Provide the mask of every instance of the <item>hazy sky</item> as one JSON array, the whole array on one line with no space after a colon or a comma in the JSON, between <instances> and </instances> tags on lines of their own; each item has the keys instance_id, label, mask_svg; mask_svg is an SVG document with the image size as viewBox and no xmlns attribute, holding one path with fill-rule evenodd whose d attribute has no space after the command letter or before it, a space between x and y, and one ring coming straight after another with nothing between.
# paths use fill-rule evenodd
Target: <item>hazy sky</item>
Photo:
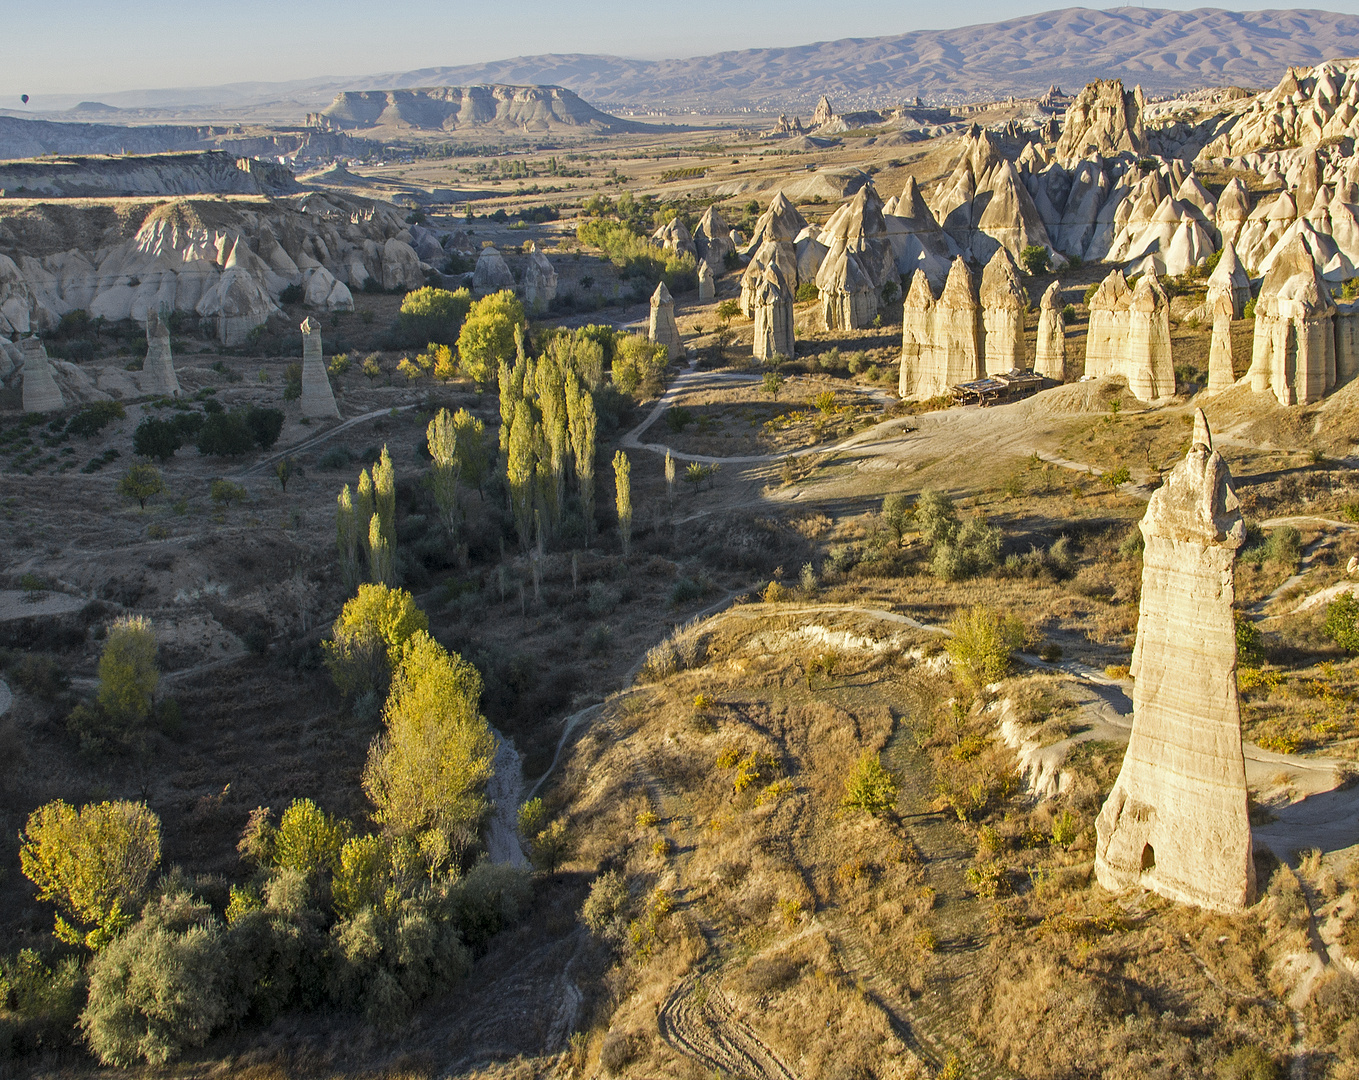
<instances>
[{"instance_id":1,"label":"hazy sky","mask_svg":"<svg viewBox=\"0 0 1359 1080\"><path fill-rule=\"evenodd\" d=\"M897 34L914 30L990 22L1061 7L1061 1L981 0L967 5L874 0L827 4L822 0L487 0L471 3L454 0L68 0L2 0L4 61L0 66L0 107L17 109L21 92L33 96L29 108L40 107L42 94L78 94L92 97L119 90L192 86L251 81L280 81L326 75L354 76L432 66L463 64L545 52L611 53L636 57L683 57L731 49L800 44L827 39ZM1325 9L1359 14L1359 0L1330 0ZM1191 8L1210 4L1164 0L1153 7ZM1284 6L1277 2L1233 4L1235 10ZM1087 0L1086 6L1108 8L1120 5Z\"/></svg>"}]
</instances>

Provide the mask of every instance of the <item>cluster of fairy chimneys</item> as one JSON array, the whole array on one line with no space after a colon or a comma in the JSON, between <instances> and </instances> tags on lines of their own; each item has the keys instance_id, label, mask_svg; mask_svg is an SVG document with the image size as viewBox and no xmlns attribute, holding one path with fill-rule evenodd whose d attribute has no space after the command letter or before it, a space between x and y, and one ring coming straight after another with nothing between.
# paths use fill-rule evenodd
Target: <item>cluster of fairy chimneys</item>
<instances>
[{"instance_id":1,"label":"cluster of fairy chimneys","mask_svg":"<svg viewBox=\"0 0 1359 1080\"><path fill-rule=\"evenodd\" d=\"M300 406L303 417L314 419L336 419L340 415L324 362L319 324L309 316L301 325L303 340L302 386ZM22 404L25 412L45 413L63 410L67 404L41 340L35 335L23 339L21 346L23 355L22 382ZM181 391L172 360L170 333L167 323L154 312L148 316L146 329L148 348L138 385L144 394L159 396L178 397Z\"/></svg>"},{"instance_id":2,"label":"cluster of fairy chimneys","mask_svg":"<svg viewBox=\"0 0 1359 1080\"><path fill-rule=\"evenodd\" d=\"M525 306L531 314L543 314L556 296L558 285L557 275L549 259L538 250L535 243L529 242L521 281L516 283L514 275L504 257L495 246L489 245L482 248L473 271L473 290L482 295L507 289L515 290L517 286L523 297Z\"/></svg>"}]
</instances>

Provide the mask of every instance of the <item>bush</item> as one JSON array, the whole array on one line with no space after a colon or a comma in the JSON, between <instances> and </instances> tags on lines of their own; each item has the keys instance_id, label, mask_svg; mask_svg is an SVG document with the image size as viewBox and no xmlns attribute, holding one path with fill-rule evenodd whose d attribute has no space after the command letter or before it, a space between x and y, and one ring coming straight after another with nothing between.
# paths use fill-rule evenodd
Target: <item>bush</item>
<instances>
[{"instance_id":1,"label":"bush","mask_svg":"<svg viewBox=\"0 0 1359 1080\"><path fill-rule=\"evenodd\" d=\"M148 499L164 492L165 488L161 473L153 464L141 464L130 467L120 479L117 490L120 495L137 500L144 511Z\"/></svg>"},{"instance_id":2,"label":"bush","mask_svg":"<svg viewBox=\"0 0 1359 1080\"><path fill-rule=\"evenodd\" d=\"M1284 1074L1277 1062L1265 1051L1256 1045L1245 1045L1237 1048L1228 1055L1217 1062L1214 1072L1218 1080L1278 1080Z\"/></svg>"},{"instance_id":3,"label":"bush","mask_svg":"<svg viewBox=\"0 0 1359 1080\"><path fill-rule=\"evenodd\" d=\"M428 342L452 346L458 342L460 331L472 305L471 293L465 288L455 291L425 286L407 293L403 299L399 316L403 345L414 346Z\"/></svg>"},{"instance_id":4,"label":"bush","mask_svg":"<svg viewBox=\"0 0 1359 1080\"><path fill-rule=\"evenodd\" d=\"M99 678L96 699L103 712L117 725L125 728L145 721L150 714L159 677L156 640L150 619L140 616L126 616L115 621L109 629L98 667Z\"/></svg>"},{"instance_id":5,"label":"bush","mask_svg":"<svg viewBox=\"0 0 1359 1080\"><path fill-rule=\"evenodd\" d=\"M229 412L222 411L209 414L199 432L195 444L200 454L223 457L236 457L249 453L255 444L255 438L247 421L245 411L233 410Z\"/></svg>"},{"instance_id":6,"label":"bush","mask_svg":"<svg viewBox=\"0 0 1359 1080\"><path fill-rule=\"evenodd\" d=\"M180 426L175 420L167 421L148 416L139 423L133 434L133 448L138 455L163 461L170 459L183 443L184 436Z\"/></svg>"},{"instance_id":7,"label":"bush","mask_svg":"<svg viewBox=\"0 0 1359 1080\"><path fill-rule=\"evenodd\" d=\"M303 286L295 283L284 287L279 294L279 302L282 304L297 304L302 303L305 297L305 292Z\"/></svg>"},{"instance_id":8,"label":"bush","mask_svg":"<svg viewBox=\"0 0 1359 1080\"><path fill-rule=\"evenodd\" d=\"M1012 651L1022 643L1024 634L1022 624L1015 617L1002 614L991 608L976 606L955 617L948 626L952 634L946 645L956 675L963 684L975 693L987 684L996 681L1008 670Z\"/></svg>"},{"instance_id":9,"label":"bush","mask_svg":"<svg viewBox=\"0 0 1359 1080\"><path fill-rule=\"evenodd\" d=\"M612 384L622 393L639 398L656 395L662 388L661 376L668 363L668 352L663 344L653 343L642 335L624 334L616 337L612 369Z\"/></svg>"},{"instance_id":10,"label":"bush","mask_svg":"<svg viewBox=\"0 0 1359 1080\"><path fill-rule=\"evenodd\" d=\"M144 803L112 802L90 804L78 810L59 799L32 811L21 836L20 863L24 875L37 886L39 899L55 903L65 914L56 915L54 932L60 940L97 949L105 945L126 926L144 894L150 875L160 861L160 820Z\"/></svg>"},{"instance_id":11,"label":"bush","mask_svg":"<svg viewBox=\"0 0 1359 1080\"><path fill-rule=\"evenodd\" d=\"M72 1042L80 1011L86 998L86 981L84 967L79 958L71 956L48 963L34 949L22 949L14 956L0 959L0 1060L5 1059L7 1051L21 1055L62 1047Z\"/></svg>"},{"instance_id":12,"label":"bush","mask_svg":"<svg viewBox=\"0 0 1359 1080\"><path fill-rule=\"evenodd\" d=\"M177 1057L187 1047L201 1046L216 1029L233 1017L225 991L228 984L226 958L217 922L207 906L181 894L148 905L140 922L98 956L91 967L89 1001L79 1020L90 1047L103 1064L127 1067L141 1061L159 1066Z\"/></svg>"},{"instance_id":13,"label":"bush","mask_svg":"<svg viewBox=\"0 0 1359 1080\"><path fill-rule=\"evenodd\" d=\"M220 506L243 501L247 498L248 492L243 486L225 479L216 479L210 482L210 496L213 502Z\"/></svg>"},{"instance_id":14,"label":"bush","mask_svg":"<svg viewBox=\"0 0 1359 1080\"><path fill-rule=\"evenodd\" d=\"M866 750L858 759L853 771L845 781L845 792L842 802L843 807L858 809L877 817L884 817L894 812L897 800L897 785L894 779L882 766L879 753Z\"/></svg>"},{"instance_id":15,"label":"bush","mask_svg":"<svg viewBox=\"0 0 1359 1080\"><path fill-rule=\"evenodd\" d=\"M1301 532L1292 526L1283 526L1275 528L1262 537L1258 529L1253 526L1248 529L1247 544L1240 554L1241 561L1258 566L1268 562L1273 562L1290 567L1296 566L1301 556Z\"/></svg>"},{"instance_id":16,"label":"bush","mask_svg":"<svg viewBox=\"0 0 1359 1080\"><path fill-rule=\"evenodd\" d=\"M622 925L629 899L629 892L623 876L617 871L609 871L597 877L591 885L589 893L581 908L581 919L593 934L599 937L615 939L621 935Z\"/></svg>"},{"instance_id":17,"label":"bush","mask_svg":"<svg viewBox=\"0 0 1359 1080\"><path fill-rule=\"evenodd\" d=\"M1328 605L1326 617L1323 627L1323 633L1348 653L1359 654L1359 600L1352 593L1340 596Z\"/></svg>"},{"instance_id":18,"label":"bush","mask_svg":"<svg viewBox=\"0 0 1359 1080\"><path fill-rule=\"evenodd\" d=\"M332 641L323 642L325 662L338 690L349 699L369 692L385 696L392 672L399 661L402 648L417 632L428 632L428 617L417 607L410 592L380 584L360 584L356 596L345 604L332 629Z\"/></svg>"},{"instance_id":19,"label":"bush","mask_svg":"<svg viewBox=\"0 0 1359 1080\"><path fill-rule=\"evenodd\" d=\"M1029 245L1022 249L1020 256L1020 262L1027 274L1031 276L1037 276L1047 272L1050 262L1050 255L1046 247L1039 245Z\"/></svg>"},{"instance_id":20,"label":"bush","mask_svg":"<svg viewBox=\"0 0 1359 1080\"><path fill-rule=\"evenodd\" d=\"M271 408L251 407L246 410L244 420L256 445L262 450L267 451L276 443L281 433L285 418L284 413L280 410Z\"/></svg>"},{"instance_id":21,"label":"bush","mask_svg":"<svg viewBox=\"0 0 1359 1080\"><path fill-rule=\"evenodd\" d=\"M81 437L88 438L97 434L112 421L126 418L126 411L122 404L115 401L100 401L85 406L70 419L65 428L67 433Z\"/></svg>"},{"instance_id":22,"label":"bush","mask_svg":"<svg viewBox=\"0 0 1359 1080\"><path fill-rule=\"evenodd\" d=\"M283 397L285 401L295 401L300 399L302 392L302 366L300 362L291 362L285 368L285 384Z\"/></svg>"},{"instance_id":23,"label":"bush","mask_svg":"<svg viewBox=\"0 0 1359 1080\"><path fill-rule=\"evenodd\" d=\"M501 361L516 355L515 328L526 326L526 317L522 305L511 290L503 290L477 300L470 308L457 339L458 351L463 372L481 387L494 380Z\"/></svg>"},{"instance_id":24,"label":"bush","mask_svg":"<svg viewBox=\"0 0 1359 1080\"><path fill-rule=\"evenodd\" d=\"M819 296L819 292L815 284L810 281L804 281L798 285L795 296L795 302L801 303L818 300Z\"/></svg>"},{"instance_id":25,"label":"bush","mask_svg":"<svg viewBox=\"0 0 1359 1080\"><path fill-rule=\"evenodd\" d=\"M1248 618L1239 614L1235 618L1235 635L1238 665L1257 667L1264 661L1261 633L1257 625Z\"/></svg>"}]
</instances>

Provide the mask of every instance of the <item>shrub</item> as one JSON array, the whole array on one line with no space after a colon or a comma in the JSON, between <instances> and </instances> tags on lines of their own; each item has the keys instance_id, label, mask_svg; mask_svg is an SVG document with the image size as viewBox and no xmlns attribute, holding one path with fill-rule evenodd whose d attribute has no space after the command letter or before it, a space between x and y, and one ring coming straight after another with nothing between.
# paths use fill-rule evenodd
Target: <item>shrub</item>
<instances>
[{"instance_id":1,"label":"shrub","mask_svg":"<svg viewBox=\"0 0 1359 1080\"><path fill-rule=\"evenodd\" d=\"M251 407L245 411L244 421L255 443L262 450L268 451L277 441L283 426L285 417L281 410L270 408Z\"/></svg>"},{"instance_id":2,"label":"shrub","mask_svg":"<svg viewBox=\"0 0 1359 1080\"><path fill-rule=\"evenodd\" d=\"M130 1066L140 1061L157 1066L175 1058L187 1047L201 1046L214 1030L233 1017L227 997L227 965L219 928L207 906L181 894L147 906L140 921L98 957L91 966L89 1000L79 1022L91 1049L105 1065Z\"/></svg>"},{"instance_id":3,"label":"shrub","mask_svg":"<svg viewBox=\"0 0 1359 1080\"><path fill-rule=\"evenodd\" d=\"M1029 245L1022 249L1020 256L1020 262L1028 275L1037 276L1047 272L1050 262L1050 256L1047 248L1042 245Z\"/></svg>"},{"instance_id":4,"label":"shrub","mask_svg":"<svg viewBox=\"0 0 1359 1080\"><path fill-rule=\"evenodd\" d=\"M72 1043L80 1011L86 998L85 968L78 957L70 956L47 963L37 951L25 948L12 957L0 957L0 1045L0 1061L10 1053L27 1054L60 1047Z\"/></svg>"},{"instance_id":5,"label":"shrub","mask_svg":"<svg viewBox=\"0 0 1359 1080\"><path fill-rule=\"evenodd\" d=\"M628 888L622 875L617 871L607 871L592 882L589 893L581 908L581 919L594 935L606 938L617 938L621 931L621 924L629 899Z\"/></svg>"},{"instance_id":6,"label":"shrub","mask_svg":"<svg viewBox=\"0 0 1359 1080\"><path fill-rule=\"evenodd\" d=\"M160 471L154 465L148 464L133 465L125 472L118 484L117 492L125 497L136 499L144 511L148 499L164 492L165 488Z\"/></svg>"},{"instance_id":7,"label":"shrub","mask_svg":"<svg viewBox=\"0 0 1359 1080\"><path fill-rule=\"evenodd\" d=\"M661 390L661 376L668 362L668 352L663 344L653 343L643 336L634 334L623 334L616 338L611 371L613 384L622 393L639 398L653 395Z\"/></svg>"},{"instance_id":8,"label":"shrub","mask_svg":"<svg viewBox=\"0 0 1359 1080\"><path fill-rule=\"evenodd\" d=\"M66 915L57 914L54 933L60 940L97 949L108 943L130 920L144 894L150 875L160 861L160 820L144 803L112 802L89 804L79 810L58 799L31 812L21 837L20 864L23 872L38 888L39 899L55 903Z\"/></svg>"},{"instance_id":9,"label":"shrub","mask_svg":"<svg viewBox=\"0 0 1359 1080\"><path fill-rule=\"evenodd\" d=\"M302 392L302 366L300 362L291 362L285 368L284 401L295 401L300 399Z\"/></svg>"},{"instance_id":10,"label":"shrub","mask_svg":"<svg viewBox=\"0 0 1359 1080\"><path fill-rule=\"evenodd\" d=\"M221 506L243 501L248 497L248 492L243 486L221 478L213 480L210 484L210 496L213 502Z\"/></svg>"},{"instance_id":11,"label":"shrub","mask_svg":"<svg viewBox=\"0 0 1359 1080\"><path fill-rule=\"evenodd\" d=\"M515 328L527 325L522 305L510 290L503 290L482 298L471 305L457 339L458 351L463 372L481 387L493 380L501 362L515 355Z\"/></svg>"},{"instance_id":12,"label":"shrub","mask_svg":"<svg viewBox=\"0 0 1359 1080\"><path fill-rule=\"evenodd\" d=\"M798 285L795 297L795 302L801 303L818 300L819 296L819 292L815 284L810 281L804 281Z\"/></svg>"},{"instance_id":13,"label":"shrub","mask_svg":"<svg viewBox=\"0 0 1359 1080\"><path fill-rule=\"evenodd\" d=\"M1238 614L1235 620L1235 635L1238 665L1257 667L1264 661L1261 632L1254 622L1248 618Z\"/></svg>"},{"instance_id":14,"label":"shrub","mask_svg":"<svg viewBox=\"0 0 1359 1080\"><path fill-rule=\"evenodd\" d=\"M99 401L85 406L70 419L65 428L66 432L72 435L88 438L97 434L112 421L126 418L125 406L116 401Z\"/></svg>"},{"instance_id":15,"label":"shrub","mask_svg":"<svg viewBox=\"0 0 1359 1080\"><path fill-rule=\"evenodd\" d=\"M399 321L404 343L412 346L425 342L435 343L452 346L458 342L460 331L473 305L470 292L465 288L454 291L431 287L425 287L407 292L400 308Z\"/></svg>"},{"instance_id":16,"label":"shrub","mask_svg":"<svg viewBox=\"0 0 1359 1080\"><path fill-rule=\"evenodd\" d=\"M230 412L222 411L209 414L198 434L195 444L200 454L223 457L236 457L248 453L255 444L255 438L246 419L246 413L239 409Z\"/></svg>"},{"instance_id":17,"label":"shrub","mask_svg":"<svg viewBox=\"0 0 1359 1080\"><path fill-rule=\"evenodd\" d=\"M139 423L133 434L133 449L139 455L164 461L170 459L183 443L184 435L179 424L175 420L167 421L148 416Z\"/></svg>"},{"instance_id":18,"label":"shrub","mask_svg":"<svg viewBox=\"0 0 1359 1080\"><path fill-rule=\"evenodd\" d=\"M1000 678L1009 667L1012 651L1022 643L1024 631L1019 620L986 607L976 606L955 617L948 626L952 634L946 645L956 675L963 684L975 693L987 684Z\"/></svg>"},{"instance_id":19,"label":"shrub","mask_svg":"<svg viewBox=\"0 0 1359 1080\"><path fill-rule=\"evenodd\" d=\"M1359 652L1359 599L1352 594L1344 594L1328 605L1326 617L1323 626L1323 633L1345 651L1353 654Z\"/></svg>"},{"instance_id":20,"label":"shrub","mask_svg":"<svg viewBox=\"0 0 1359 1080\"><path fill-rule=\"evenodd\" d=\"M1256 1045L1244 1045L1237 1048L1216 1063L1215 1074L1218 1080L1278 1080L1283 1075L1283 1071L1273 1057Z\"/></svg>"},{"instance_id":21,"label":"shrub","mask_svg":"<svg viewBox=\"0 0 1359 1080\"><path fill-rule=\"evenodd\" d=\"M1069 809L1063 811L1061 815L1055 819L1052 829L1052 839L1054 844L1065 847L1073 843L1080 833L1079 823Z\"/></svg>"},{"instance_id":22,"label":"shrub","mask_svg":"<svg viewBox=\"0 0 1359 1080\"><path fill-rule=\"evenodd\" d=\"M339 868L341 850L348 838L349 822L329 816L310 799L297 799L285 810L270 845L273 865L281 869L294 871L308 877L324 872L332 872Z\"/></svg>"},{"instance_id":23,"label":"shrub","mask_svg":"<svg viewBox=\"0 0 1359 1080\"><path fill-rule=\"evenodd\" d=\"M1010 887L1009 875L1004 865L998 860L991 860L970 866L965 873L968 885L979 898L992 899L1009 893Z\"/></svg>"},{"instance_id":24,"label":"shrub","mask_svg":"<svg viewBox=\"0 0 1359 1080\"><path fill-rule=\"evenodd\" d=\"M842 802L843 807L858 809L877 817L887 816L895 811L897 797L897 786L895 780L883 767L878 753L866 750L858 759L852 772L845 782L845 792Z\"/></svg>"},{"instance_id":25,"label":"shrub","mask_svg":"<svg viewBox=\"0 0 1359 1080\"><path fill-rule=\"evenodd\" d=\"M305 297L305 292L303 286L297 282L284 287L279 294L279 302L282 304L297 304L302 303Z\"/></svg>"}]
</instances>

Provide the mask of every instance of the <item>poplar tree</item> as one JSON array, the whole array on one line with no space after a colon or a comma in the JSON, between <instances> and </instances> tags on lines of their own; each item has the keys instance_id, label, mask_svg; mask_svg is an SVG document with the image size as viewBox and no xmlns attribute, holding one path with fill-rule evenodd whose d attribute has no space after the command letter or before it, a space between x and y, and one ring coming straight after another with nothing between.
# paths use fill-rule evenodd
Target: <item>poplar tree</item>
<instances>
[{"instance_id":1,"label":"poplar tree","mask_svg":"<svg viewBox=\"0 0 1359 1080\"><path fill-rule=\"evenodd\" d=\"M592 394L570 373L566 386L566 399L570 439L585 523L586 543L590 541L594 525L595 466L597 417Z\"/></svg>"},{"instance_id":2,"label":"poplar tree","mask_svg":"<svg viewBox=\"0 0 1359 1080\"><path fill-rule=\"evenodd\" d=\"M667 448L664 465L664 471L667 488L667 492L668 500L673 504L674 494L674 487L676 479L676 468L675 461L669 449Z\"/></svg>"},{"instance_id":3,"label":"poplar tree","mask_svg":"<svg viewBox=\"0 0 1359 1080\"><path fill-rule=\"evenodd\" d=\"M364 549L366 555L370 555L368 543L370 531L369 525L374 513L374 488L369 472L365 469L360 474L355 502L355 532Z\"/></svg>"},{"instance_id":4,"label":"poplar tree","mask_svg":"<svg viewBox=\"0 0 1359 1080\"><path fill-rule=\"evenodd\" d=\"M345 484L337 500L337 517L336 521L337 539L342 579L347 591L352 591L358 584L358 555L360 540L356 525L356 513L349 485Z\"/></svg>"},{"instance_id":5,"label":"poplar tree","mask_svg":"<svg viewBox=\"0 0 1359 1080\"><path fill-rule=\"evenodd\" d=\"M531 542L532 517L536 463L534 449L535 421L532 405L522 398L516 405L509 436L506 473L513 516L522 549L527 550Z\"/></svg>"},{"instance_id":6,"label":"poplar tree","mask_svg":"<svg viewBox=\"0 0 1359 1080\"><path fill-rule=\"evenodd\" d=\"M391 549L381 529L381 517L376 514L370 519L369 538L369 559L370 577L373 583L391 586L395 584L395 576Z\"/></svg>"},{"instance_id":7,"label":"poplar tree","mask_svg":"<svg viewBox=\"0 0 1359 1080\"><path fill-rule=\"evenodd\" d=\"M621 449L614 454L613 463L615 478L615 494L620 533L624 557L629 557L630 550L633 514L630 487L630 461Z\"/></svg>"},{"instance_id":8,"label":"poplar tree","mask_svg":"<svg viewBox=\"0 0 1359 1080\"><path fill-rule=\"evenodd\" d=\"M432 491L439 515L451 543L456 543L458 530L457 486L461 469L461 461L458 454L457 435L452 416L446 408L442 408L427 426L427 444L433 463L431 470Z\"/></svg>"},{"instance_id":9,"label":"poplar tree","mask_svg":"<svg viewBox=\"0 0 1359 1080\"><path fill-rule=\"evenodd\" d=\"M396 532L395 477L393 465L385 443L379 461L374 466L373 473L374 495L374 512L380 523L380 528L390 554L395 551Z\"/></svg>"}]
</instances>

